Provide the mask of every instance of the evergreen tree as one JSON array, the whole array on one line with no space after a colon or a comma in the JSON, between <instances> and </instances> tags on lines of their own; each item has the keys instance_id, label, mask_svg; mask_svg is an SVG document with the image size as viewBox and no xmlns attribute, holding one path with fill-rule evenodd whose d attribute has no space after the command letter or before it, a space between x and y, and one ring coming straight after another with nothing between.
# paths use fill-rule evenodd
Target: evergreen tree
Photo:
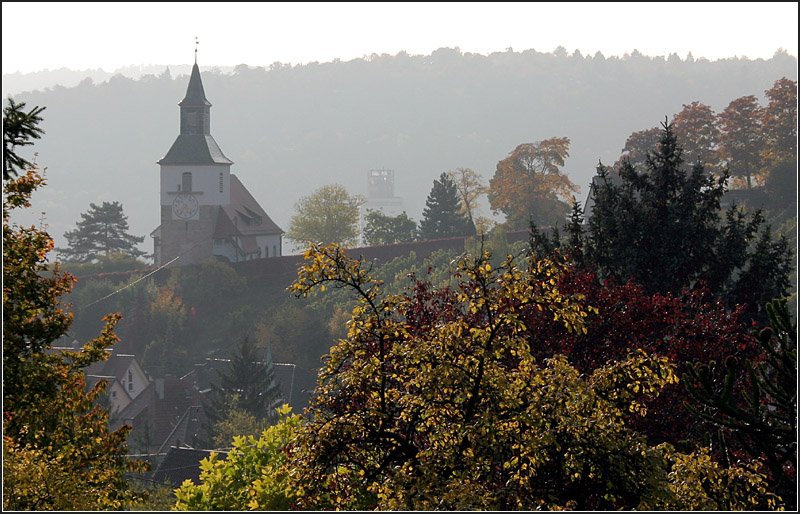
<instances>
[{"instance_id":1,"label":"evergreen tree","mask_svg":"<svg viewBox=\"0 0 800 514\"><path fill-rule=\"evenodd\" d=\"M32 163L18 155L15 150L17 146L28 146L33 144L32 139L39 139L44 132L38 125L43 119L38 115L46 108L37 106L26 112L22 109L27 105L23 102L16 103L9 96L8 104L3 111L3 180L7 180L30 167Z\"/></svg>"},{"instance_id":2,"label":"evergreen tree","mask_svg":"<svg viewBox=\"0 0 800 514\"><path fill-rule=\"evenodd\" d=\"M251 338L246 336L239 343L226 368L219 372L219 381L213 386L214 390L207 414L212 424L222 421L233 411L244 411L258 420L272 421L276 415L275 410L282 398L277 382L270 350L268 349L263 357Z\"/></svg>"},{"instance_id":3,"label":"evergreen tree","mask_svg":"<svg viewBox=\"0 0 800 514\"><path fill-rule=\"evenodd\" d=\"M110 259L112 253L121 253L135 257L147 255L135 246L144 241L144 236L138 237L128 234L128 223L121 204L116 202L104 202L99 206L91 202L88 212L81 214L82 221L77 222L77 228L64 234L68 242L68 248L60 250L61 254L69 260L74 260L80 262L93 262Z\"/></svg>"},{"instance_id":4,"label":"evergreen tree","mask_svg":"<svg viewBox=\"0 0 800 514\"><path fill-rule=\"evenodd\" d=\"M730 305L746 304L750 315L763 319L762 306L770 299L784 296L788 290L791 256L785 237L774 239L759 210L749 214L733 205L724 213L720 206L728 174L715 179L706 172L702 163L695 164L690 171L683 167L682 151L670 124L664 123L661 139L656 149L647 156L644 170L638 171L626 160L618 170L620 180L611 180L610 170L601 164L598 169L599 180L593 189L594 205L584 234L579 233L581 225L571 222L569 242L583 246L580 254L586 264L597 269L602 277L625 281L631 279L644 286L648 293L680 293L701 283Z\"/></svg>"},{"instance_id":5,"label":"evergreen tree","mask_svg":"<svg viewBox=\"0 0 800 514\"><path fill-rule=\"evenodd\" d=\"M439 180L435 180L432 189L427 198L425 208L423 212L423 218L420 223L420 239L425 240L461 236L475 235L476 229L465 215L461 214L459 197L456 185L447 173L441 173Z\"/></svg>"}]
</instances>

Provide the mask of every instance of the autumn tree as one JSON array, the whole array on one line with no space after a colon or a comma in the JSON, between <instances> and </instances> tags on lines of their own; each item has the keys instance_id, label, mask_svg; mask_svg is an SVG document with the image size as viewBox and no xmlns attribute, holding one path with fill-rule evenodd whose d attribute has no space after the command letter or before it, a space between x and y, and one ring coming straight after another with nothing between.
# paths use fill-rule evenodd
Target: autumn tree
<instances>
[{"instance_id":1,"label":"autumn tree","mask_svg":"<svg viewBox=\"0 0 800 514\"><path fill-rule=\"evenodd\" d=\"M289 447L292 490L297 491L297 507L305 509L458 510L615 509L776 508L780 502L766 490L765 479L756 466L723 468L709 459L706 449L684 455L669 445L652 446L624 422L629 413L645 414L644 402L677 379L669 360L636 351L622 361L602 366L589 374L582 374L560 356L538 362L532 355L524 333L537 330L522 321L523 312L543 310L573 331L584 332L585 311L555 285L562 268L554 261L508 257L501 266L490 266L490 255L460 257L453 265L450 285L437 286L425 280L414 280L408 290L398 295L383 295L380 283L339 247L313 245L306 253L307 262L290 289L301 296L327 285L349 289L358 299L346 336L333 346L325 360L307 418Z\"/></svg>"},{"instance_id":2,"label":"autumn tree","mask_svg":"<svg viewBox=\"0 0 800 514\"><path fill-rule=\"evenodd\" d=\"M19 172L24 172L33 167L32 163L25 159L17 153L17 147L28 146L32 145L34 139L39 139L44 132L39 124L42 120L40 115L45 108L37 106L25 112L23 108L27 105L23 102L17 103L9 96L8 104L3 110L3 181L18 176Z\"/></svg>"},{"instance_id":3,"label":"autumn tree","mask_svg":"<svg viewBox=\"0 0 800 514\"><path fill-rule=\"evenodd\" d=\"M392 244L415 241L417 232L417 223L413 220L409 218L405 211L399 215L395 216L389 216L377 210L368 210L364 218L364 239L366 244L371 246Z\"/></svg>"},{"instance_id":4,"label":"autumn tree","mask_svg":"<svg viewBox=\"0 0 800 514\"><path fill-rule=\"evenodd\" d=\"M66 232L64 236L69 244L67 248L59 250L60 254L68 260L74 260L80 262L94 262L110 259L113 253L119 253L136 258L147 254L135 246L143 242L144 237L130 235L127 219L120 202L104 202L100 206L90 202L89 210L81 215L81 221L76 222L76 229Z\"/></svg>"},{"instance_id":5,"label":"autumn tree","mask_svg":"<svg viewBox=\"0 0 800 514\"><path fill-rule=\"evenodd\" d=\"M661 130L658 126L654 128L638 131L631 134L628 138L622 151L622 155L615 165L617 167L622 164L622 159L627 159L634 168L639 168L645 164L648 153L653 151L660 139L661 135Z\"/></svg>"},{"instance_id":6,"label":"autumn tree","mask_svg":"<svg viewBox=\"0 0 800 514\"><path fill-rule=\"evenodd\" d=\"M763 117L762 122L765 140L764 156L767 161L775 163L784 160L797 161L797 82L784 77L775 82L772 88L764 91L770 102L763 110Z\"/></svg>"},{"instance_id":7,"label":"autumn tree","mask_svg":"<svg viewBox=\"0 0 800 514\"><path fill-rule=\"evenodd\" d=\"M304 244L309 241L320 242L335 242L346 245L353 245L357 243L359 234L359 206L363 203L363 199L357 195L350 195L344 187L336 184L321 187L308 196L303 197L295 206L295 214L291 217L290 227L286 235L291 240L300 245Z\"/></svg>"},{"instance_id":8,"label":"autumn tree","mask_svg":"<svg viewBox=\"0 0 800 514\"><path fill-rule=\"evenodd\" d=\"M735 177L744 177L748 188L752 188L752 176L759 176L762 168L762 161L761 156L763 144L762 111L755 96L750 95L732 101L719 115L718 119L720 132L720 155L725 162L731 175Z\"/></svg>"},{"instance_id":9,"label":"autumn tree","mask_svg":"<svg viewBox=\"0 0 800 514\"><path fill-rule=\"evenodd\" d=\"M471 222L468 217L462 214L460 204L457 187L450 176L446 173L442 173L438 179L434 181L433 186L427 198L422 218L419 225L419 237L423 240L427 240L451 237L475 235L475 227Z\"/></svg>"},{"instance_id":10,"label":"autumn tree","mask_svg":"<svg viewBox=\"0 0 800 514\"><path fill-rule=\"evenodd\" d=\"M568 358L570 364L583 373L590 373L610 361L623 360L632 350L641 349L650 354L667 356L681 374L698 362L723 361L729 357L756 359L762 352L746 321L744 306L729 310L708 291L699 288L683 294L647 293L642 286L633 282L600 281L594 271L570 265L557 281L558 288L565 295L584 298L578 302L586 308L593 307L597 311L589 311L584 321L586 332L570 332L545 312L532 311L523 318L526 326L535 326L537 330L527 333L532 353L538 362L559 354ZM692 399L679 384L667 385L658 397L647 403L648 415L643 418L632 416L626 422L647 436L651 443L667 442L678 445L704 445L710 427L693 416L684 406Z\"/></svg>"},{"instance_id":11,"label":"autumn tree","mask_svg":"<svg viewBox=\"0 0 800 514\"><path fill-rule=\"evenodd\" d=\"M702 163L706 172L717 172L719 167L718 150L720 139L720 133L717 124L717 116L710 107L700 102L695 101L690 104L684 104L682 110L673 117L672 126L679 143L683 149L683 161L693 165L698 162Z\"/></svg>"},{"instance_id":12,"label":"autumn tree","mask_svg":"<svg viewBox=\"0 0 800 514\"><path fill-rule=\"evenodd\" d=\"M468 218L471 225L475 226L479 233L484 233L479 229L486 226L486 222L479 214L479 207L478 202L480 197L488 191L480 174L469 168L456 168L458 169L448 171L448 175L455 185L460 203L460 213Z\"/></svg>"},{"instance_id":13,"label":"autumn tree","mask_svg":"<svg viewBox=\"0 0 800 514\"><path fill-rule=\"evenodd\" d=\"M60 302L60 297L71 290L75 278L47 264L47 254L53 249L53 241L47 233L34 227L22 227L10 222L12 210L30 207L31 194L45 182L36 169L29 169L24 173L15 172L16 177L3 180L3 510L117 510L127 507L135 498L126 485L124 474L133 469L125 458L127 426L112 433L108 427L108 412L96 403L105 386L103 380L87 391L83 370L91 363L109 358L108 348L118 341L113 329L119 319L119 314L109 315L101 333L77 351L57 352L52 347L54 342L66 334L73 317ZM13 129L13 123L6 124L4 118L4 131ZM34 131L37 120L28 128Z\"/></svg>"},{"instance_id":14,"label":"autumn tree","mask_svg":"<svg viewBox=\"0 0 800 514\"><path fill-rule=\"evenodd\" d=\"M570 140L565 137L556 137L533 143L520 144L504 159L498 162L494 176L490 181L488 196L492 210L505 213L509 230L522 230L527 229L530 220L540 226L560 225L569 211L569 202L571 197L578 189L561 170L568 155Z\"/></svg>"}]
</instances>

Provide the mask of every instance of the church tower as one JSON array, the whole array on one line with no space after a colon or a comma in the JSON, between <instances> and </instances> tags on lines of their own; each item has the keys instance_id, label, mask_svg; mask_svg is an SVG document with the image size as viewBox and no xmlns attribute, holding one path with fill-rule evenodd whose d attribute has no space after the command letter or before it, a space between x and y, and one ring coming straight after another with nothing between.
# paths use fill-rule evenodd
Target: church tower
<instances>
[{"instance_id":1,"label":"church tower","mask_svg":"<svg viewBox=\"0 0 800 514\"><path fill-rule=\"evenodd\" d=\"M222 152L210 132L210 103L206 98L198 65L194 63L184 99L180 103L180 132L165 157L160 160L160 226L153 232L155 264L162 265L175 261L174 265L197 264L213 255L224 257L232 262L282 255L281 238L283 231L275 225L252 196L230 170L232 163Z\"/></svg>"}]
</instances>

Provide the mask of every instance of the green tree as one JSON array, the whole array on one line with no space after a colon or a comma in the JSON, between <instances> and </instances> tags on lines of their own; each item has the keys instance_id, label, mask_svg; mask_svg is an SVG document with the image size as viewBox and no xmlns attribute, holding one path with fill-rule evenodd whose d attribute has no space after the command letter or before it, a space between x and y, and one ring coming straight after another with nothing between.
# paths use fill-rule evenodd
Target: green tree
<instances>
[{"instance_id":1,"label":"green tree","mask_svg":"<svg viewBox=\"0 0 800 514\"><path fill-rule=\"evenodd\" d=\"M357 243L359 232L359 206L363 203L363 199L357 195L350 195L344 187L336 184L321 187L308 196L303 197L295 206L295 213L290 220L290 227L286 235L291 240L301 245L309 241L318 242L335 242L349 246Z\"/></svg>"},{"instance_id":2,"label":"green tree","mask_svg":"<svg viewBox=\"0 0 800 514\"><path fill-rule=\"evenodd\" d=\"M551 261L531 259L519 265L512 255L500 266L490 266L488 253L476 258L461 257L454 263L449 287L418 281L400 295L383 295L380 285L358 261L349 258L341 248L312 246L306 254L307 261L290 290L302 296L324 285L349 288L359 299L345 337L326 356L314 397L290 450L293 490L298 491L297 507L315 509L444 510L574 509L745 508L778 506L777 499L766 491L764 476L752 467L719 468L702 452L684 455L667 445L649 447L644 437L627 427L624 420L632 414L644 415L646 400L677 379L669 360L636 352L624 360L601 367L584 376L560 356L537 363L523 334L537 329L521 322L526 312L544 310L572 331L583 331L586 312L554 286L563 268Z\"/></svg>"},{"instance_id":3,"label":"green tree","mask_svg":"<svg viewBox=\"0 0 800 514\"><path fill-rule=\"evenodd\" d=\"M366 244L372 246L393 244L413 241L416 239L417 225L415 221L409 218L405 212L397 216L388 216L377 210L368 210L365 216L364 237Z\"/></svg>"},{"instance_id":4,"label":"green tree","mask_svg":"<svg viewBox=\"0 0 800 514\"><path fill-rule=\"evenodd\" d=\"M27 105L23 102L17 103L9 96L8 104L3 111L3 180L9 180L12 176L16 177L20 171L25 171L34 165L16 153L16 147L33 145L33 139L39 139L44 132L39 124L42 120L40 115L45 108L37 106L26 112L22 109Z\"/></svg>"},{"instance_id":5,"label":"green tree","mask_svg":"<svg viewBox=\"0 0 800 514\"><path fill-rule=\"evenodd\" d=\"M766 361L757 363L732 357L721 363L711 362L707 364L697 363L684 378L684 383L696 402L689 408L698 416L730 431L752 457L764 459L777 485L776 489L790 508L796 507L797 431L797 323L790 318L786 300L776 300L767 305L770 326L761 331L758 338L766 356ZM737 379L743 375L749 377L748 382L736 388ZM715 368L721 368L724 373L717 373Z\"/></svg>"},{"instance_id":6,"label":"green tree","mask_svg":"<svg viewBox=\"0 0 800 514\"><path fill-rule=\"evenodd\" d=\"M568 212L571 195L578 189L561 170L569 153L570 140L565 137L556 137L533 143L520 144L504 159L498 162L496 171L490 182L488 194L491 207L494 211L501 211L506 215L508 230L525 230L531 220L538 225L553 226L561 224Z\"/></svg>"},{"instance_id":7,"label":"green tree","mask_svg":"<svg viewBox=\"0 0 800 514\"><path fill-rule=\"evenodd\" d=\"M219 458L219 454L213 453L200 463L201 471L198 485L189 480L185 481L176 492L175 510L224 510L287 510L292 507L298 493L292 486L289 475L293 472L286 464L288 460L287 448L296 433L301 421L301 415L291 415L289 405L285 405L276 410L280 418L278 423L264 430L259 437L251 436L235 436L232 441L232 448L224 459Z\"/></svg>"},{"instance_id":8,"label":"green tree","mask_svg":"<svg viewBox=\"0 0 800 514\"><path fill-rule=\"evenodd\" d=\"M112 433L108 428L108 413L97 402L106 385L102 381L87 391L83 369L94 362L108 358L106 349L118 341L113 329L119 319L119 314L109 316L100 335L87 343L78 352L52 352L52 343L67 333L73 314L65 310L58 297L70 292L75 278L46 263L47 255L54 243L47 233L34 227L20 227L10 222L11 210L30 207L30 195L43 183L43 179L34 168L25 173L4 181L3 232L3 508L11 510L82 510L119 509L135 499L125 483L124 473L134 469L125 458L127 426Z\"/></svg>"},{"instance_id":9,"label":"green tree","mask_svg":"<svg viewBox=\"0 0 800 514\"><path fill-rule=\"evenodd\" d=\"M688 171L683 168L682 150L670 125L665 123L660 143L647 160L645 169L640 172L624 161L618 172L620 181L611 181L612 171L600 165L594 190L594 206L585 232L583 254L587 264L597 268L603 278L611 277L623 282L631 279L644 286L649 293L657 292L678 294L702 281L714 294L727 300L729 305L746 304L752 314L756 315L767 300L785 295L789 285L790 255L785 237L774 240L759 211L749 215L733 206L723 214L720 205L727 175L713 180L699 163Z\"/></svg>"},{"instance_id":10,"label":"green tree","mask_svg":"<svg viewBox=\"0 0 800 514\"><path fill-rule=\"evenodd\" d=\"M461 214L460 202L456 185L447 173L442 173L438 180L434 180L433 187L428 195L419 228L420 239L427 240L451 237L475 235L475 227L465 215Z\"/></svg>"},{"instance_id":11,"label":"green tree","mask_svg":"<svg viewBox=\"0 0 800 514\"><path fill-rule=\"evenodd\" d=\"M138 237L128 234L128 223L121 204L116 202L104 202L99 206L91 202L88 211L81 214L82 221L77 222L77 228L64 234L69 247L58 251L67 259L82 262L96 262L110 259L114 253L122 253L136 258L147 254L137 249L136 245L143 242L144 236Z\"/></svg>"},{"instance_id":12,"label":"green tree","mask_svg":"<svg viewBox=\"0 0 800 514\"><path fill-rule=\"evenodd\" d=\"M763 148L762 110L755 96L750 95L732 101L719 115L718 120L720 131L720 155L726 162L731 175L746 178L747 189L752 187L752 179L754 175L759 176L763 166L761 156Z\"/></svg>"}]
</instances>

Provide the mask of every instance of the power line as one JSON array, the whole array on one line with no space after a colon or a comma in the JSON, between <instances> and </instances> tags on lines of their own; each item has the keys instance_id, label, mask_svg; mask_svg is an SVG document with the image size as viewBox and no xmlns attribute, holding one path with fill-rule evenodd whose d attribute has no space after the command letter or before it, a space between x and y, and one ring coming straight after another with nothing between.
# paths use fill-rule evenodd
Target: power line
<instances>
[{"instance_id":1,"label":"power line","mask_svg":"<svg viewBox=\"0 0 800 514\"><path fill-rule=\"evenodd\" d=\"M128 284L121 288L95 301L81 307L77 309L79 311L89 307L102 301L126 289L135 285L145 279L151 276L165 267L169 265L181 257L177 255L175 258L161 266L153 271L129 284Z\"/></svg>"}]
</instances>

